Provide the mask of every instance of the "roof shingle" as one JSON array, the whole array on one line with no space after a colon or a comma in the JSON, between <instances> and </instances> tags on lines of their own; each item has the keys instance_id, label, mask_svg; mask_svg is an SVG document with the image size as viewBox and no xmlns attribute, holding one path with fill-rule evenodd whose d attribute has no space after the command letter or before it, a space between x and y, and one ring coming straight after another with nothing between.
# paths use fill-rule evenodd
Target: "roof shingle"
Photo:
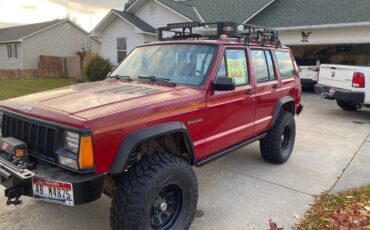
<instances>
[{"instance_id":1,"label":"roof shingle","mask_svg":"<svg viewBox=\"0 0 370 230\"><path fill-rule=\"evenodd\" d=\"M241 23L245 21L260 10L262 8L272 1L270 0L232 0L227 1L223 0L188 0L187 3L195 6L206 22L229 21L233 21Z\"/></svg>"},{"instance_id":2,"label":"roof shingle","mask_svg":"<svg viewBox=\"0 0 370 230\"><path fill-rule=\"evenodd\" d=\"M123 11L115 10L114 11L122 17L129 21L131 23L145 32L151 33L155 33L157 32L155 28L154 28L144 21L138 17L134 15Z\"/></svg>"},{"instance_id":3,"label":"roof shingle","mask_svg":"<svg viewBox=\"0 0 370 230\"><path fill-rule=\"evenodd\" d=\"M289 27L304 26L317 25L332 24L345 23L366 22L370 22L370 15L369 11L370 7L370 0L289 0L274 0L276 1L248 22L250 23L270 27Z\"/></svg>"},{"instance_id":4,"label":"roof shingle","mask_svg":"<svg viewBox=\"0 0 370 230\"><path fill-rule=\"evenodd\" d=\"M12 27L2 28L0 30L0 42L16 41L21 39L32 34L40 31L49 27L57 24L63 21L66 21L66 19L62 20L55 20L46 22L31 24Z\"/></svg>"},{"instance_id":5,"label":"roof shingle","mask_svg":"<svg viewBox=\"0 0 370 230\"><path fill-rule=\"evenodd\" d=\"M178 13L183 15L193 21L199 21L201 20L198 14L199 13L204 20L206 22L229 21L233 21L242 23L255 14L262 8L273 0L188 0L184 1L166 0L157 0L161 3L172 9Z\"/></svg>"},{"instance_id":6,"label":"roof shingle","mask_svg":"<svg viewBox=\"0 0 370 230\"><path fill-rule=\"evenodd\" d=\"M161 3L173 9L179 13L192 20L193 21L200 21L200 19L195 11L192 4L188 4L188 1L182 2L176 2L172 0L159 0Z\"/></svg>"}]
</instances>

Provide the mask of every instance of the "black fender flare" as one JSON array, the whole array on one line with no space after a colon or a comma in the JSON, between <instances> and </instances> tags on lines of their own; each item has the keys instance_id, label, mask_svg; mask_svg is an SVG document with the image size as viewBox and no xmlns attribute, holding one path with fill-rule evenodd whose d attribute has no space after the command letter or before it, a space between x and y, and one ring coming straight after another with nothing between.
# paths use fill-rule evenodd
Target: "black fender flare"
<instances>
[{"instance_id":1,"label":"black fender flare","mask_svg":"<svg viewBox=\"0 0 370 230\"><path fill-rule=\"evenodd\" d=\"M121 173L124 169L127 160L128 160L129 156L136 146L143 141L147 140L161 136L165 134L182 133L183 135L186 146L188 149L190 160L190 164L193 165L195 164L195 155L193 143L188 130L184 124L180 122L171 122L143 129L131 134L123 141L111 167L110 172L112 174L117 174Z\"/></svg>"},{"instance_id":2,"label":"black fender flare","mask_svg":"<svg viewBox=\"0 0 370 230\"><path fill-rule=\"evenodd\" d=\"M281 110L286 103L291 103L292 101L295 105L295 100L291 97L289 96L287 96L282 98L278 101L274 111L273 116L272 125L270 126L274 126L277 120ZM295 114L295 109L294 107L293 114L294 116Z\"/></svg>"}]
</instances>

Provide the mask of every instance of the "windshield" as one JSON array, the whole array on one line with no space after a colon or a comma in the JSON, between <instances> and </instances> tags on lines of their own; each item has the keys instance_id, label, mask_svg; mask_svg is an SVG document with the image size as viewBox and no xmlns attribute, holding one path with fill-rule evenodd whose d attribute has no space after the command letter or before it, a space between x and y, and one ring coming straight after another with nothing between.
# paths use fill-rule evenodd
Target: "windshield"
<instances>
[{"instance_id":1,"label":"windshield","mask_svg":"<svg viewBox=\"0 0 370 230\"><path fill-rule=\"evenodd\" d=\"M217 46L211 45L169 44L167 45L157 45L141 47L134 50L111 74L111 76L130 76L132 80L137 80L141 77L151 77L167 79L172 83L196 86L202 85L206 77L214 56Z\"/></svg>"}]
</instances>

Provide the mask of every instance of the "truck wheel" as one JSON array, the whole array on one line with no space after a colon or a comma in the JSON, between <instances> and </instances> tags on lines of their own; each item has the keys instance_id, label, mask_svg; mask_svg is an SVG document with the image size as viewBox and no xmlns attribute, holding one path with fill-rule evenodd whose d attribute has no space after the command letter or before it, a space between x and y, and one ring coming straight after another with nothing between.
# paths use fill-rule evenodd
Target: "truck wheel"
<instances>
[{"instance_id":1,"label":"truck wheel","mask_svg":"<svg viewBox=\"0 0 370 230\"><path fill-rule=\"evenodd\" d=\"M352 102L344 101L345 100L336 99L337 105L342 109L348 111L357 111L359 107L358 106L358 105Z\"/></svg>"},{"instance_id":2,"label":"truck wheel","mask_svg":"<svg viewBox=\"0 0 370 230\"><path fill-rule=\"evenodd\" d=\"M260 140L260 148L262 156L265 161L277 164L282 164L288 160L292 152L294 146L296 130L294 116L290 113L285 111L281 111L277 120L274 126L268 132L266 137Z\"/></svg>"},{"instance_id":3,"label":"truck wheel","mask_svg":"<svg viewBox=\"0 0 370 230\"><path fill-rule=\"evenodd\" d=\"M135 230L147 230L188 229L194 217L198 198L198 187L195 174L190 165L181 159L171 155L165 154L148 156L139 161L136 166L130 169L128 173L119 178L117 187L117 191L113 199L110 214L111 228L115 230Z\"/></svg>"}]
</instances>

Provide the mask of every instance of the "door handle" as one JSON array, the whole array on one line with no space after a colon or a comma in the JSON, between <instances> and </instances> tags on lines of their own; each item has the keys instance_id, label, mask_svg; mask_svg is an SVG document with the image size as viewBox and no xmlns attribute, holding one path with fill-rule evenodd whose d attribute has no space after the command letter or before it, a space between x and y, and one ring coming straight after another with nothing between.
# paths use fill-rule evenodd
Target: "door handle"
<instances>
[{"instance_id":1,"label":"door handle","mask_svg":"<svg viewBox=\"0 0 370 230\"><path fill-rule=\"evenodd\" d=\"M277 89L281 87L281 84L276 84L272 86L274 89Z\"/></svg>"},{"instance_id":2,"label":"door handle","mask_svg":"<svg viewBox=\"0 0 370 230\"><path fill-rule=\"evenodd\" d=\"M249 89L251 90L247 90L246 93L247 94L252 94L256 93L256 89Z\"/></svg>"}]
</instances>

